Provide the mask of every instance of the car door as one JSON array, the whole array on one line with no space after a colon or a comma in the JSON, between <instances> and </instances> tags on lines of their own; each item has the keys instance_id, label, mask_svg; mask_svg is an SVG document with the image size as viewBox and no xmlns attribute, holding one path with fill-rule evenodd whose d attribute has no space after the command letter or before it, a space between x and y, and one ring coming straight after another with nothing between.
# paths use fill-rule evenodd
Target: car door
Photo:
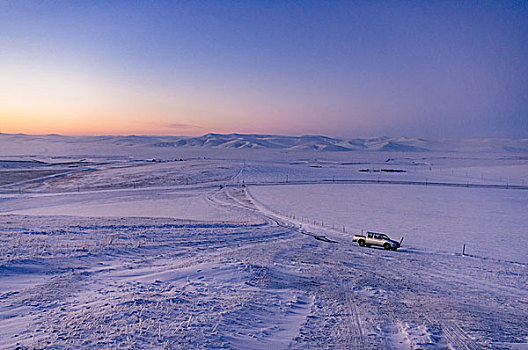
<instances>
[{"instance_id":1,"label":"car door","mask_svg":"<svg viewBox=\"0 0 528 350\"><path fill-rule=\"evenodd\" d=\"M381 239L381 235L377 234L374 234L373 240L373 244L379 246L383 246L384 242L382 238Z\"/></svg>"},{"instance_id":2,"label":"car door","mask_svg":"<svg viewBox=\"0 0 528 350\"><path fill-rule=\"evenodd\" d=\"M369 232L367 232L366 239L366 243L370 245L373 244L375 244L374 234Z\"/></svg>"}]
</instances>

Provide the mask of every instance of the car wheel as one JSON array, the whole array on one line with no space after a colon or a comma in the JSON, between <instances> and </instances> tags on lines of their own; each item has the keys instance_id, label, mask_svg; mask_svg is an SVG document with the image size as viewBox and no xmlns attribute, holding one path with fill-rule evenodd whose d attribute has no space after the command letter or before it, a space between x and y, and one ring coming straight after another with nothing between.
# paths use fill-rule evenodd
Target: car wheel
<instances>
[{"instance_id":1,"label":"car wheel","mask_svg":"<svg viewBox=\"0 0 528 350\"><path fill-rule=\"evenodd\" d=\"M386 243L384 245L384 249L386 250L390 250L391 248L390 244Z\"/></svg>"},{"instance_id":2,"label":"car wheel","mask_svg":"<svg viewBox=\"0 0 528 350\"><path fill-rule=\"evenodd\" d=\"M365 241L363 240L359 240L358 242L359 246L364 247L365 245Z\"/></svg>"}]
</instances>

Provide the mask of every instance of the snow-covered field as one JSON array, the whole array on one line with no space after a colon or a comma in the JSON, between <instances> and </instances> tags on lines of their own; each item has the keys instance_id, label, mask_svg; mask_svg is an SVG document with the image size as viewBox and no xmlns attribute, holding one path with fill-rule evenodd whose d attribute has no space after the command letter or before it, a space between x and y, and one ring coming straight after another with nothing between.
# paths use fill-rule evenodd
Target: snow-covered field
<instances>
[{"instance_id":1,"label":"snow-covered field","mask_svg":"<svg viewBox=\"0 0 528 350\"><path fill-rule=\"evenodd\" d=\"M0 134L0 348L136 348L183 349L194 348L279 349L283 348L392 349L527 349L528 339L528 154L525 140L477 140L446 144L410 139L338 140L320 137L292 138L266 136L210 135L199 138L110 137L76 138ZM351 236L363 230L383 231L397 239L404 235L403 247L396 252L357 247Z\"/></svg>"},{"instance_id":2,"label":"snow-covered field","mask_svg":"<svg viewBox=\"0 0 528 350\"><path fill-rule=\"evenodd\" d=\"M406 248L415 248L442 253L461 253L464 243L468 254L528 264L528 192L524 190L428 186L361 184L327 184L323 185L273 186L257 186L250 188L250 193L267 207L289 216L294 216L302 224L314 224L340 231L344 230L352 234L363 231L388 232L398 240L403 236Z\"/></svg>"}]
</instances>

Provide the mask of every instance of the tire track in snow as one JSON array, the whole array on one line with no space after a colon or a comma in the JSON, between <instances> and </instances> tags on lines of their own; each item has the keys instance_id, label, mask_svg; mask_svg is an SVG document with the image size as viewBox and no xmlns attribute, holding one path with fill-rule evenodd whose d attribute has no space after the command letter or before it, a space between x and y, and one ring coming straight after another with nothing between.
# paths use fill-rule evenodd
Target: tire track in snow
<instances>
[{"instance_id":1,"label":"tire track in snow","mask_svg":"<svg viewBox=\"0 0 528 350\"><path fill-rule=\"evenodd\" d=\"M344 316L343 325L347 332L341 335L340 340L345 349L354 349L361 350L369 347L364 337L359 311L358 307L351 298L349 292L351 289L349 285L342 282L341 276L331 271L332 278L336 287L334 290L338 302L342 303L345 312L341 315ZM231 206L235 208L247 210L253 213L257 213L268 220L276 223L276 225L283 226L289 228L295 228L295 223L286 221L282 222L281 218L262 212L254 203L254 201L245 188L239 191L235 191L224 188L217 192L209 198L212 202L220 205ZM299 230L299 232L309 235L317 239L328 242L337 242L325 239L321 239L320 236L310 234ZM224 195L229 202L219 199L218 196Z\"/></svg>"},{"instance_id":2,"label":"tire track in snow","mask_svg":"<svg viewBox=\"0 0 528 350\"><path fill-rule=\"evenodd\" d=\"M357 306L351 299L349 294L346 290L344 291L346 307L348 312L348 317L347 324L349 331L349 342L353 349L365 349L365 343L359 313L359 311Z\"/></svg>"},{"instance_id":3,"label":"tire track in snow","mask_svg":"<svg viewBox=\"0 0 528 350\"><path fill-rule=\"evenodd\" d=\"M461 329L459 325L452 321L448 322L442 323L442 327L443 333L445 337L449 344L454 346L455 349L460 350L477 350L482 348L462 329Z\"/></svg>"}]
</instances>

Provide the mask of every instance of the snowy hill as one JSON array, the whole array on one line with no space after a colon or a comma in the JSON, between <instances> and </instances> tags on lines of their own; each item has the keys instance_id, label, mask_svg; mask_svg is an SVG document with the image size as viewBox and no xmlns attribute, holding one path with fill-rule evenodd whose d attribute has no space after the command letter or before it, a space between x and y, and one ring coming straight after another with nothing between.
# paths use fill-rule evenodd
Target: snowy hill
<instances>
[{"instance_id":1,"label":"snowy hill","mask_svg":"<svg viewBox=\"0 0 528 350\"><path fill-rule=\"evenodd\" d=\"M328 137L319 135L289 136L275 135L243 134L218 134L212 133L197 137L173 136L138 136L134 135L122 136L76 136L44 135L0 134L0 144L4 149L18 145L64 144L69 147L78 147L89 144L100 147L182 148L193 149L257 149L303 151L360 151L393 152L490 152L528 154L528 138L518 139L474 139L433 141L420 138L394 137L353 138L349 139Z\"/></svg>"},{"instance_id":2,"label":"snowy hill","mask_svg":"<svg viewBox=\"0 0 528 350\"><path fill-rule=\"evenodd\" d=\"M317 135L291 136L267 135L241 134L207 134L199 137L183 138L179 140L171 143L160 143L155 146L164 146L171 145L175 147L209 147L229 149L277 149L292 150L339 151L354 151L358 150L387 151L403 151L408 152L427 151L427 147L421 147L416 145L417 141L415 139L391 138L386 137L367 139L352 139L350 140Z\"/></svg>"}]
</instances>

